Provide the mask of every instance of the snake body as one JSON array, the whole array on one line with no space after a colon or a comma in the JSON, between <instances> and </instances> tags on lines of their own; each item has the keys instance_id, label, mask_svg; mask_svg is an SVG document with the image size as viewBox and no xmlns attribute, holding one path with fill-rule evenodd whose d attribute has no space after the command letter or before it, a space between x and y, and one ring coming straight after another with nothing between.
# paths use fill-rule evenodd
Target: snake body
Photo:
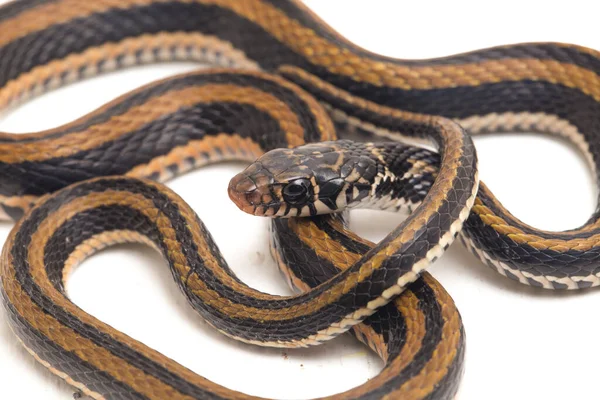
<instances>
[{"instance_id":1,"label":"snake body","mask_svg":"<svg viewBox=\"0 0 600 400\"><path fill-rule=\"evenodd\" d=\"M375 246L350 238L339 222L273 224L275 255L295 286L307 291L301 295L283 298L258 292L241 283L228 267L205 227L185 203L162 185L140 180L140 176L152 177L154 170L172 170L163 164L174 158L194 165L228 159L253 159L264 150L274 149L264 157L279 153L278 148L304 142L320 142L289 151L311 154L306 163L323 163L334 152L325 153L328 143L332 150L347 142L324 142L334 131L325 111L309 95L282 79L260 73L214 70L184 75L144 87L116 101L120 106L141 98L154 105L155 93L182 99L178 82L185 82L187 107L176 101L177 113L155 118L158 130L146 125L142 138L157 137L158 144L169 138L185 143L167 148L170 153L163 159L155 155L147 166L128 156L123 162L133 161L135 177L120 176L80 181L43 198L18 223L6 245L3 261L3 286L10 316L21 319L12 326L27 348L39 357L58 352L77 355L72 371L57 371L92 396L110 398L126 390L144 398L239 396L171 364L166 371L158 367L165 359L80 310L67 299L64 289L69 270L87 256L110 243L140 241L159 249L168 261L176 280L194 307L212 326L229 336L248 343L276 347L302 347L328 340L359 324L398 295L452 241L474 200L476 183L449 169L451 180L443 182L438 196L446 196L448 191L460 201L433 203L421 218L432 218L430 227L440 239L434 241L415 232L422 225L418 211L384 241ZM428 282L422 306L413 296L408 311L401 311L404 304L393 304L379 329L369 328L369 322L356 328L354 333L390 362L378 385L373 381L341 397L395 397L405 392L410 396L448 396L456 390L456 379L462 368L463 338L459 316L452 306L447 311L448 298L432 280ZM440 118L440 124L416 124L439 130L440 141L456 136L448 145L452 157L474 169L474 153L464 156L461 138L467 138L458 126ZM414 329L424 342L405 351L426 351L429 355L410 363L397 340L407 336L394 334L409 330L403 323L408 318L420 321ZM418 156L403 144L389 143L394 149L395 175L419 174ZM374 162L375 147L356 145L356 161L344 162L351 176L360 173L361 163L369 154ZM424 380L417 373L431 368L445 372ZM450 206L449 217L442 221L433 209ZM105 374L91 381L86 362ZM468 182L462 190L455 191L454 178ZM406 115L405 122L414 124L424 117ZM422 319L434 304L434 321ZM335 159L352 153L340 151L329 167L335 167ZM98 340L99 336L119 338L115 341ZM121 137L135 144L134 134ZM41 340L31 332L42 334L50 340ZM39 315L52 315L53 324ZM61 350L47 345L62 342ZM135 120L127 117L126 130L130 123L136 124ZM129 379L144 373L144 380ZM107 374L115 381L107 386ZM450 350L436 354L437 347ZM100 111L87 117L96 120ZM57 325L64 326L57 337ZM220 89L218 82L228 82Z\"/></svg>"},{"instance_id":2,"label":"snake body","mask_svg":"<svg viewBox=\"0 0 600 400\"><path fill-rule=\"evenodd\" d=\"M31 353L52 371L94 398L249 398L200 377L80 310L66 297L65 284L70 269L92 253L113 243L139 241L161 250L190 303L218 330L236 339L259 345L295 347L317 344L350 330L382 356L387 364L379 376L338 398L448 399L455 395L464 353L464 337L459 315L445 291L423 270L444 252L464 225L462 240L473 252L504 275L527 284L551 288L578 288L599 285L596 214L581 229L560 233L544 232L525 225L504 209L485 185L478 186L474 146L461 125L473 134L502 131L532 131L562 135L578 145L597 169L598 54L592 50L564 44L529 44L500 47L440 59L408 61L374 55L349 43L298 2L235 0L21 0L0 8L0 105L6 107L53 88L110 70L156 61L197 60L228 68L178 76L140 88L65 126L38 133L0 136L0 204L5 218L19 220L4 247L1 265L2 295L13 330ZM346 231L340 215L272 220L273 254L291 283L305 293L285 298L259 293L240 282L226 264L202 223L179 197L158 183L192 168L221 160L252 160L262 157L232 182L230 195L243 210L262 215L295 216L334 212L350 205L412 210L408 218L376 246ZM393 143L354 144L336 141L335 130L393 139L408 137L432 142L440 153ZM308 196L301 205L283 202L285 190L300 178ZM313 173L291 176L288 163L294 158ZM283 154L283 164L272 157Z\"/></svg>"}]
</instances>

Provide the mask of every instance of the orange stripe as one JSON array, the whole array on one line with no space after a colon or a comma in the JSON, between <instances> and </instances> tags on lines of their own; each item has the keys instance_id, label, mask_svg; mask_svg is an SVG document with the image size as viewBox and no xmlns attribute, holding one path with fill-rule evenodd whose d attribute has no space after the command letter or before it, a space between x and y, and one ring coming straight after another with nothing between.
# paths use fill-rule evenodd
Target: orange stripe
<instances>
[{"instance_id":1,"label":"orange stripe","mask_svg":"<svg viewBox=\"0 0 600 400\"><path fill-rule=\"evenodd\" d=\"M110 352L78 334L60 323L50 315L44 312L36 305L19 284L15 274L11 251L15 234L12 234L6 244L2 259L2 283L8 300L22 318L26 320L31 326L65 351L71 352L84 361L118 380L127 384L133 389L151 399L161 400L171 398L193 400L141 370L134 367L121 358L114 355ZM152 359L161 361L165 367L177 372L186 371L185 378L211 389L223 392L217 385L195 374L157 352L132 339L80 310L76 310L75 316L91 321L94 326ZM63 303L68 302L71 308L78 309L75 305L69 302L63 296Z\"/></svg>"},{"instance_id":2,"label":"orange stripe","mask_svg":"<svg viewBox=\"0 0 600 400\"><path fill-rule=\"evenodd\" d=\"M436 283L427 276L425 278L427 283L432 289L440 305L444 322L441 339L436 348L420 373L404 383L399 389L388 394L383 399L387 400L396 399L416 400L424 398L432 392L448 373L450 368L453 366L461 340L461 330L462 324L460 316L454 305L453 301L446 291L439 285L431 284Z\"/></svg>"},{"instance_id":3,"label":"orange stripe","mask_svg":"<svg viewBox=\"0 0 600 400\"><path fill-rule=\"evenodd\" d=\"M176 33L169 33L147 34L132 38L128 38L116 43L108 43L98 47L89 48L81 53L71 54L64 58L51 61L46 64L34 67L31 71L23 73L0 88L0 108L4 107L24 94L44 85L46 90L60 85L61 77L68 76L76 77L80 70L85 70L85 76L92 76L102 71L97 68L100 61L116 60L120 56L128 56L135 59L139 53L143 52L140 62L156 61L152 51L156 49L166 49L170 52L173 48L190 49L209 49L220 52L230 59L235 61L235 66L247 69L259 70L258 65L246 57L244 53L236 49L228 42L220 40L213 36L205 36L199 33L174 32ZM176 51L172 59L191 59L189 55L182 57ZM62 128L57 128L45 132L55 131ZM145 53L149 54L147 61L145 57Z\"/></svg>"},{"instance_id":4,"label":"orange stripe","mask_svg":"<svg viewBox=\"0 0 600 400\"><path fill-rule=\"evenodd\" d=\"M142 105L133 107L123 114L111 117L108 121L92 126L84 131L45 140L19 144L4 143L0 144L0 161L8 163L15 163L25 161L38 161L50 158L67 157L75 153L96 148L102 144L115 140L125 134L141 128L149 122L158 118L175 112L183 107L190 107L196 104L211 102L228 102L253 106L269 115L279 122L288 142L293 146L303 144L304 130L298 119L298 115L283 102L274 96L251 87L244 87L228 84L208 84L203 86L193 87L170 91L160 96L152 98Z\"/></svg>"},{"instance_id":5,"label":"orange stripe","mask_svg":"<svg viewBox=\"0 0 600 400\"><path fill-rule=\"evenodd\" d=\"M382 61L364 57L349 49L340 47L288 16L277 8L257 0L180 0L181 3L197 3L215 5L229 9L260 26L280 41L315 65L324 67L331 72L375 85L401 88L407 90L441 88L448 88L460 85L477 86L487 83L530 79L535 80L543 80L579 89L600 101L600 88L593 84L598 81L596 74L584 68L551 60L523 59L488 60L477 63L454 65L421 66L405 65L396 60ZM92 2L77 0L63 0L58 2L37 7L3 23L0 27L0 45L4 45L22 36L45 29L51 26L115 8L124 9L164 2L168 0L97 0ZM318 20L320 24L325 25L322 21Z\"/></svg>"}]
</instances>

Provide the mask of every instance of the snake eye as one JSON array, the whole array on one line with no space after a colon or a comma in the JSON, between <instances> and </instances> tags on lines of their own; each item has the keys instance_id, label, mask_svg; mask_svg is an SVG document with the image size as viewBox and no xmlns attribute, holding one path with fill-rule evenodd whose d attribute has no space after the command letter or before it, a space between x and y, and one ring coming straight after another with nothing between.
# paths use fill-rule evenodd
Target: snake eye
<instances>
[{"instance_id":1,"label":"snake eye","mask_svg":"<svg viewBox=\"0 0 600 400\"><path fill-rule=\"evenodd\" d=\"M298 205L302 204L306 202L310 199L311 195L310 190L311 186L310 182L306 179L298 179L287 184L283 189L283 196L284 200L290 204L294 205Z\"/></svg>"}]
</instances>

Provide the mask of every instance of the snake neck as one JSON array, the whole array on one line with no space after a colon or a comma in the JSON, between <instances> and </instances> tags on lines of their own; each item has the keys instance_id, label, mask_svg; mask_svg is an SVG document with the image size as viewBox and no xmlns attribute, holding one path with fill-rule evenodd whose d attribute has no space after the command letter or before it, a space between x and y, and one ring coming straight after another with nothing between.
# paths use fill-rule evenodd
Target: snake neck
<instances>
[{"instance_id":1,"label":"snake neck","mask_svg":"<svg viewBox=\"0 0 600 400\"><path fill-rule=\"evenodd\" d=\"M434 181L438 171L435 166L439 165L439 155L429 150L405 145L397 142L365 143L349 142L345 144L349 155L353 158L357 169L363 169L364 171L359 179L352 182L352 176L346 190L346 196L347 208L360 208L410 212L423 200Z\"/></svg>"}]
</instances>

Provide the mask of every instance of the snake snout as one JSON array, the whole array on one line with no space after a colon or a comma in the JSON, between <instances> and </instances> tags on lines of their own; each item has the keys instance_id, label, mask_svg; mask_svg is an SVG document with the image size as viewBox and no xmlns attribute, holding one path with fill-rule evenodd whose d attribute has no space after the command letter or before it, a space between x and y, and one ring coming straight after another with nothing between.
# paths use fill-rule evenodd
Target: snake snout
<instances>
[{"instance_id":1,"label":"snake snout","mask_svg":"<svg viewBox=\"0 0 600 400\"><path fill-rule=\"evenodd\" d=\"M270 205L273 201L273 199L267 185L258 183L244 173L240 173L231 180L228 187L228 193L231 200L244 212L255 215L264 215L268 216L273 214ZM265 177L258 177L259 180L266 180Z\"/></svg>"},{"instance_id":2,"label":"snake snout","mask_svg":"<svg viewBox=\"0 0 600 400\"><path fill-rule=\"evenodd\" d=\"M257 189L256 185L249 177L244 174L237 174L230 182L228 188L228 194L231 200L244 212L253 213L254 208L256 205L256 200L261 200L256 198Z\"/></svg>"}]
</instances>

